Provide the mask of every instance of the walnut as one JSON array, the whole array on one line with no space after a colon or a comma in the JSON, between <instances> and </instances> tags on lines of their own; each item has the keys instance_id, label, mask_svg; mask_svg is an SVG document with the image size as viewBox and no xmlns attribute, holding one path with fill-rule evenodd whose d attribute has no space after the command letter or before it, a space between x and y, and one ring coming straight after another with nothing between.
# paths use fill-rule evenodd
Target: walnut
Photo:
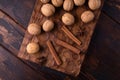
<instances>
[{"instance_id":1,"label":"walnut","mask_svg":"<svg viewBox=\"0 0 120 80\"><path fill-rule=\"evenodd\" d=\"M30 54L34 54L38 52L40 48L38 44L34 42L32 42L28 44L26 48L27 52Z\"/></svg>"},{"instance_id":2,"label":"walnut","mask_svg":"<svg viewBox=\"0 0 120 80\"><path fill-rule=\"evenodd\" d=\"M55 13L55 9L53 5L49 4L45 4L41 7L41 11L43 15L47 17L51 16Z\"/></svg>"},{"instance_id":3,"label":"walnut","mask_svg":"<svg viewBox=\"0 0 120 80\"><path fill-rule=\"evenodd\" d=\"M51 31L54 27L54 24L52 20L46 20L43 24L43 26L42 27L45 32Z\"/></svg>"},{"instance_id":4,"label":"walnut","mask_svg":"<svg viewBox=\"0 0 120 80\"><path fill-rule=\"evenodd\" d=\"M51 0L53 5L56 7L60 7L63 3L63 0Z\"/></svg>"},{"instance_id":5,"label":"walnut","mask_svg":"<svg viewBox=\"0 0 120 80\"><path fill-rule=\"evenodd\" d=\"M72 25L73 24L75 20L73 15L69 13L65 13L62 17L62 22L66 25Z\"/></svg>"},{"instance_id":6,"label":"walnut","mask_svg":"<svg viewBox=\"0 0 120 80\"><path fill-rule=\"evenodd\" d=\"M31 35L37 35L41 33L41 26L40 26L35 23L31 23L31 25L30 23L27 29L28 31Z\"/></svg>"},{"instance_id":7,"label":"walnut","mask_svg":"<svg viewBox=\"0 0 120 80\"><path fill-rule=\"evenodd\" d=\"M81 16L81 20L85 23L87 23L93 20L94 18L95 17L93 12L88 10L89 11L84 11Z\"/></svg>"},{"instance_id":8,"label":"walnut","mask_svg":"<svg viewBox=\"0 0 120 80\"><path fill-rule=\"evenodd\" d=\"M64 10L69 11L73 9L74 5L74 4L73 0L65 0L63 4L63 6Z\"/></svg>"},{"instance_id":9,"label":"walnut","mask_svg":"<svg viewBox=\"0 0 120 80\"><path fill-rule=\"evenodd\" d=\"M99 9L101 5L101 0L89 0L88 4L90 9L93 10Z\"/></svg>"},{"instance_id":10,"label":"walnut","mask_svg":"<svg viewBox=\"0 0 120 80\"><path fill-rule=\"evenodd\" d=\"M47 3L51 0L39 0L43 3Z\"/></svg>"},{"instance_id":11,"label":"walnut","mask_svg":"<svg viewBox=\"0 0 120 80\"><path fill-rule=\"evenodd\" d=\"M85 0L74 0L74 4L77 6L82 6L85 2Z\"/></svg>"}]
</instances>

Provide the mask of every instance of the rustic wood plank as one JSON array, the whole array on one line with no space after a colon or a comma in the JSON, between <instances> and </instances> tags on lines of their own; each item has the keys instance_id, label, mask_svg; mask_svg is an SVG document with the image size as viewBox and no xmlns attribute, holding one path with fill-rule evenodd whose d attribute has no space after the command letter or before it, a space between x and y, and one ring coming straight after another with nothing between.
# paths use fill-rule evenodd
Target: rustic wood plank
<instances>
[{"instance_id":1,"label":"rustic wood plank","mask_svg":"<svg viewBox=\"0 0 120 80\"><path fill-rule=\"evenodd\" d=\"M19 52L18 56L24 59L29 60L36 63L40 65L43 65L50 68L60 71L76 76L76 74L78 75L78 70L80 70L80 68L84 58L84 54L86 53L91 37L97 21L100 13L100 10L98 10L94 11L95 16L96 16L95 20L87 24L85 24L81 23L80 16L80 15L83 11L88 10L88 7L82 6L84 7L80 7L76 9L74 9L72 13L77 17L75 18L78 18L77 22L74 26L73 24L73 28L70 28L69 26L69 30L71 30L74 35L81 40L82 44L81 46L74 45L76 47L81 50L81 54L76 56L78 58L73 60L78 60L80 61L76 61L74 62L79 62L79 67L74 68L74 72L75 70L77 73L74 73L70 70L68 72L67 68L68 70L70 66L66 65L67 67L62 68L59 66L58 68L55 64L52 57L48 53L50 52L47 50L46 41L49 39L53 41L53 39L57 36L59 37L57 38L63 39L67 42L73 45L74 44L73 42L66 38L66 35L64 38L64 34L61 32L60 31L60 29L62 25L59 20L61 17L64 12L65 11L60 10L59 15L58 17L58 14L57 14L51 17L53 18L50 19L54 20L55 24L57 24L57 27L56 30L58 30L57 33L54 29L54 31L50 33L44 33L39 35L41 36L38 36L38 39L40 39L40 45L47 51L44 51L38 52L41 53L39 54L35 55L29 55L26 51L26 47L29 42L34 41L35 36L30 35L26 30L26 33L24 39ZM37 0L36 3L35 8L31 17L30 22L29 24L34 22L38 24L39 25L41 25L43 23L46 18L41 14L40 9L40 8L42 4L39 0ZM53 42L53 44L57 49L57 46L60 53L61 51L61 54L59 53L59 57L60 55L62 59L64 56L62 54L64 51L64 49L59 47L54 43L56 42ZM41 58L38 57L41 57L41 55L39 55L42 54L43 54L42 57L43 56L48 60L50 60L45 62L47 63L41 64L41 62L39 62ZM81 37L79 33L80 29L80 27L79 27L80 25L82 29L84 26L85 31L85 35ZM67 52L72 54L70 55L73 56L71 51ZM60 32L62 34L59 34ZM46 37L49 36L49 38ZM74 64L73 62L72 65ZM72 73L69 72L71 71ZM57 18L58 20L56 20ZM60 23L58 24L56 23ZM79 31L77 31L78 29ZM72 59L71 57L70 59ZM36 39L35 40L36 42ZM73 71L73 68L72 69Z\"/></svg>"},{"instance_id":2,"label":"rustic wood plank","mask_svg":"<svg viewBox=\"0 0 120 80\"><path fill-rule=\"evenodd\" d=\"M32 79L39 80L43 80L45 79L41 76L43 75L41 75L30 68L24 64L18 59L13 56L7 51L2 47L0 45L0 79L3 80L34 80Z\"/></svg>"},{"instance_id":3,"label":"rustic wood plank","mask_svg":"<svg viewBox=\"0 0 120 80\"><path fill-rule=\"evenodd\" d=\"M23 25L24 28L26 28L30 18L34 5L34 4L36 0L0 0L0 9L2 10L8 15L14 19L14 20L22 25Z\"/></svg>"},{"instance_id":4,"label":"rustic wood plank","mask_svg":"<svg viewBox=\"0 0 120 80\"><path fill-rule=\"evenodd\" d=\"M103 10L106 14L118 23L120 24L120 0L106 0L104 5Z\"/></svg>"},{"instance_id":5,"label":"rustic wood plank","mask_svg":"<svg viewBox=\"0 0 120 80\"><path fill-rule=\"evenodd\" d=\"M61 75L61 73L53 72L53 70L48 69L39 67L38 70L40 71L37 71L33 69L32 69L26 65L20 60L15 57L10 54L12 53L10 53L2 47L0 45L0 52L1 50L0 55L0 79L5 80L31 80L35 79L36 80L62 80L66 78L66 77L65 73L64 75ZM34 63L33 65L35 65ZM71 77L70 79L72 79Z\"/></svg>"},{"instance_id":6,"label":"rustic wood plank","mask_svg":"<svg viewBox=\"0 0 120 80\"><path fill-rule=\"evenodd\" d=\"M4 45L5 47L6 45L6 49L7 48L12 52L17 55L17 53L21 44L23 38L24 32L24 30L20 29L19 25L12 21L10 18L0 11L0 44Z\"/></svg>"},{"instance_id":7,"label":"rustic wood plank","mask_svg":"<svg viewBox=\"0 0 120 80\"><path fill-rule=\"evenodd\" d=\"M109 11L111 11L112 13L116 14L114 15L115 16L115 15L118 15L116 11L113 11L117 9L112 10L112 8L115 7L113 6L113 7L109 7L109 4L108 7L106 7L104 11L107 11L108 8L109 8ZM111 3L113 3L114 4L114 2L118 2L118 0L113 1ZM119 17L116 17L117 19L116 19L116 22L119 19ZM1 0L1 1L6 1L6 2L9 2L7 0ZM109 15L112 16L112 19L114 19L113 15ZM107 12L108 13L108 15L111 14L111 13ZM110 1L110 0L107 0L107 1ZM23 4L21 4L21 7ZM6 8L9 8L9 7L6 7ZM115 3L116 5L117 3ZM9 15L10 13L8 13ZM97 46L99 46L98 44ZM99 76L99 74L97 76ZM9 5L10 3L8 4ZM98 23L101 24L101 23ZM91 71L92 69L90 70ZM23 10L25 10L23 9ZM21 18L22 16L20 18ZM7 47L7 45L6 46ZM34 1L34 0L33 0ZM106 3L105 3L106 4ZM6 5L5 5L6 6ZM9 9L8 10L9 10ZM117 10L118 11L118 10ZM108 20L109 21L109 20ZM120 20L119 20L120 21ZM21 22L20 23L21 23ZM27 24L27 23L26 23ZM112 49L111 49L112 50ZM89 63L89 62L88 62ZM104 67L103 67L104 68ZM111 69L112 69L112 68ZM104 73L103 73L104 74ZM107 75L107 74L106 74ZM111 79L112 79L112 78Z\"/></svg>"},{"instance_id":8,"label":"rustic wood plank","mask_svg":"<svg viewBox=\"0 0 120 80\"><path fill-rule=\"evenodd\" d=\"M93 76L87 73L85 73L81 71L79 75L80 76L75 77L68 75L64 73L60 72L57 71L46 67L40 66L40 65L30 61L27 61L25 60L26 63L33 68L39 72L41 73L39 74L43 74L42 75L46 80L50 79L48 80L95 80Z\"/></svg>"},{"instance_id":9,"label":"rustic wood plank","mask_svg":"<svg viewBox=\"0 0 120 80\"><path fill-rule=\"evenodd\" d=\"M15 20L13 20L7 15L3 12L0 11L0 45L4 46L5 48L11 52L12 52L12 54L16 56L18 52L19 48L23 38L23 36L25 32L26 31L22 28L21 27L19 24L15 24L17 23L13 21ZM36 67L36 64L33 64L29 62L29 64L27 61L23 61L25 62L31 67L37 71L35 72L39 72L41 74L39 75L44 75L44 76L46 79L47 80L51 77L51 80L52 79L57 80L59 79L61 80L65 78L66 76L66 75L55 71L55 72L51 70L48 70L51 72L47 72L48 69L44 68L43 71L39 65L39 69L37 65ZM64 77L59 77L59 76L63 76ZM54 77L52 78L51 76L52 76ZM1 49L0 51L2 52ZM48 76L46 76L47 74ZM50 75L51 75L50 77L49 75Z\"/></svg>"},{"instance_id":10,"label":"rustic wood plank","mask_svg":"<svg viewBox=\"0 0 120 80\"><path fill-rule=\"evenodd\" d=\"M90 45L83 67L82 66L82 71L92 75L98 80L119 80L120 78L120 68L119 70L120 66L120 62L119 64L120 58L120 35L119 37L120 31L120 24L118 24L113 20L106 15L105 14L101 14L101 16L99 22L96 27L95 32Z\"/></svg>"}]
</instances>

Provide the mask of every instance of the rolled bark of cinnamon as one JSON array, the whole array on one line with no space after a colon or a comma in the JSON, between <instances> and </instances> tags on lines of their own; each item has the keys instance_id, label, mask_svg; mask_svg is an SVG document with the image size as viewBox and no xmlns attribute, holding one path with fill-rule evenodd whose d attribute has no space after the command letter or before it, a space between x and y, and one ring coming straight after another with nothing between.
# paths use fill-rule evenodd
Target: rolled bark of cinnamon
<instances>
[{"instance_id":1,"label":"rolled bark of cinnamon","mask_svg":"<svg viewBox=\"0 0 120 80\"><path fill-rule=\"evenodd\" d=\"M62 63L55 50L50 40L47 41L47 45L48 47L50 52L54 59L58 66L59 65Z\"/></svg>"}]
</instances>

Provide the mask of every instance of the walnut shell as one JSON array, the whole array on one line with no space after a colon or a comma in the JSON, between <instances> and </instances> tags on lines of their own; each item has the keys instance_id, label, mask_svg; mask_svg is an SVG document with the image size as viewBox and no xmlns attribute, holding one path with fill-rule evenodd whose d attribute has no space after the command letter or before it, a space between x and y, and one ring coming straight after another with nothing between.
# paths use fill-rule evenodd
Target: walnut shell
<instances>
[{"instance_id":1,"label":"walnut shell","mask_svg":"<svg viewBox=\"0 0 120 80\"><path fill-rule=\"evenodd\" d=\"M46 20L43 24L43 26L42 27L45 32L49 32L50 31L54 28L54 24L53 21L50 20Z\"/></svg>"},{"instance_id":2,"label":"walnut shell","mask_svg":"<svg viewBox=\"0 0 120 80\"><path fill-rule=\"evenodd\" d=\"M95 10L100 8L101 4L101 0L89 0L88 5L91 10Z\"/></svg>"},{"instance_id":3,"label":"walnut shell","mask_svg":"<svg viewBox=\"0 0 120 80\"><path fill-rule=\"evenodd\" d=\"M81 20L85 23L87 23L93 20L94 18L95 17L93 12L88 10L89 11L84 11L81 16Z\"/></svg>"},{"instance_id":4,"label":"walnut shell","mask_svg":"<svg viewBox=\"0 0 120 80\"><path fill-rule=\"evenodd\" d=\"M60 7L63 3L63 0L51 0L53 5L56 7Z\"/></svg>"},{"instance_id":5,"label":"walnut shell","mask_svg":"<svg viewBox=\"0 0 120 80\"><path fill-rule=\"evenodd\" d=\"M32 42L28 44L26 48L27 52L27 53L32 54L37 53L38 52L40 48L38 44L34 42Z\"/></svg>"},{"instance_id":6,"label":"walnut shell","mask_svg":"<svg viewBox=\"0 0 120 80\"><path fill-rule=\"evenodd\" d=\"M65 13L62 17L62 22L66 25L72 25L73 24L75 20L73 15L69 13Z\"/></svg>"},{"instance_id":7,"label":"walnut shell","mask_svg":"<svg viewBox=\"0 0 120 80\"><path fill-rule=\"evenodd\" d=\"M30 23L27 29L28 31L31 35L37 35L41 33L41 26L40 26L35 23L31 23L31 25Z\"/></svg>"},{"instance_id":8,"label":"walnut shell","mask_svg":"<svg viewBox=\"0 0 120 80\"><path fill-rule=\"evenodd\" d=\"M47 17L51 16L55 13L55 9L53 5L49 4L45 4L41 7L41 11L43 15Z\"/></svg>"},{"instance_id":9,"label":"walnut shell","mask_svg":"<svg viewBox=\"0 0 120 80\"><path fill-rule=\"evenodd\" d=\"M74 5L74 4L73 0L65 0L63 4L63 8L65 11L69 11L73 9Z\"/></svg>"},{"instance_id":10,"label":"walnut shell","mask_svg":"<svg viewBox=\"0 0 120 80\"><path fill-rule=\"evenodd\" d=\"M43 3L47 3L51 0L39 0Z\"/></svg>"},{"instance_id":11,"label":"walnut shell","mask_svg":"<svg viewBox=\"0 0 120 80\"><path fill-rule=\"evenodd\" d=\"M74 0L74 4L77 6L82 6L85 2L85 0Z\"/></svg>"}]
</instances>

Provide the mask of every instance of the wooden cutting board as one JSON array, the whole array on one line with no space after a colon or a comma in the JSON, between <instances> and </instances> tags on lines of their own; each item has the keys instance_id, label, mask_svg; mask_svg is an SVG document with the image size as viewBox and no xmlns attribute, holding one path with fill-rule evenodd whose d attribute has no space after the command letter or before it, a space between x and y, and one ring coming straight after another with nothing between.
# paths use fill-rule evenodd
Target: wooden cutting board
<instances>
[{"instance_id":1,"label":"wooden cutting board","mask_svg":"<svg viewBox=\"0 0 120 80\"><path fill-rule=\"evenodd\" d=\"M75 17L75 24L74 24L70 26L64 26L64 25L61 20L62 15L66 12L61 8L63 7L57 8L56 7L56 11L55 15L45 18L47 17L43 16L40 9L41 9L42 3L39 1L41 0L36 0L36 3L30 20L29 24L34 23L36 23L41 26L46 19L50 19L54 21L55 25L55 29L50 32L44 32L43 30L41 34L37 36L33 36L29 34L27 30L26 31L21 47L18 55L20 58L34 62L42 66L48 67L55 70L63 72L69 74L73 76L77 76L80 72L81 66L83 62L85 55L85 54L87 51L91 38L100 14L103 3L103 0L102 0L102 4L100 9L93 11L95 15L95 19L91 22L87 23L83 23L81 20L81 15L84 11L89 10L88 5L87 6L88 1L86 1L85 5L80 7L74 7L74 10L70 11ZM29 42L37 42L40 46L41 48L39 52L33 55L28 54L26 50L26 47ZM57 65L55 61L53 56L51 54L47 45L47 41L50 41L53 46L55 50L57 55L61 62L61 65ZM81 43L82 44L78 45L72 40L67 36L64 30L66 30L66 27L68 31L70 31L73 35L73 36L77 38ZM76 48L73 51L69 49L62 46L60 45L63 44L67 44L71 46L72 48Z\"/></svg>"}]
</instances>

